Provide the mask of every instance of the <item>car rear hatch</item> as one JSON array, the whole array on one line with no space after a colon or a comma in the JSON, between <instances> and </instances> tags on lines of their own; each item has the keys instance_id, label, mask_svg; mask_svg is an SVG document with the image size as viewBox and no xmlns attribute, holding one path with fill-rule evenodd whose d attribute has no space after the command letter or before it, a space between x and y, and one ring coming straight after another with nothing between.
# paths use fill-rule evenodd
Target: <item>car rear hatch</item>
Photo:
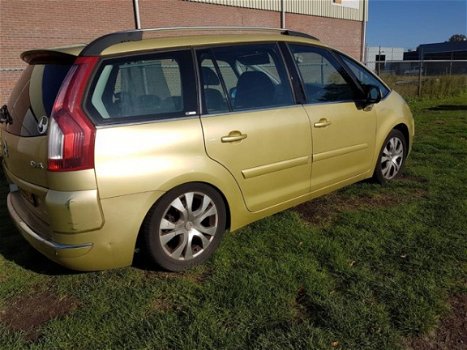
<instances>
[{"instance_id":1,"label":"car rear hatch","mask_svg":"<svg viewBox=\"0 0 467 350\"><path fill-rule=\"evenodd\" d=\"M21 55L22 59L29 64L16 84L6 105L2 107L2 118L1 131L3 155L3 163L7 175L19 188L23 199L29 203L28 208L47 223L47 214L43 204L43 199L49 186L47 167L48 157L48 141L47 132L53 106L61 85L82 47L70 47L56 50L39 50L27 51Z\"/></svg>"}]
</instances>

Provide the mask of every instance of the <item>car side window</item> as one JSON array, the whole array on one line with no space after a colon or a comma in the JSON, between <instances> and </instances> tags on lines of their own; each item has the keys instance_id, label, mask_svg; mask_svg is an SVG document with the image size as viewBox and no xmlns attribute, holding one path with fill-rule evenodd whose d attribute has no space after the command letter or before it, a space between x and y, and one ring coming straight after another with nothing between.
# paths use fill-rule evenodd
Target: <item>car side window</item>
<instances>
[{"instance_id":1,"label":"car side window","mask_svg":"<svg viewBox=\"0 0 467 350\"><path fill-rule=\"evenodd\" d=\"M237 83L238 81L239 75L238 71L227 62L219 59L216 62L225 85L227 91L234 91Z\"/></svg>"},{"instance_id":2,"label":"car side window","mask_svg":"<svg viewBox=\"0 0 467 350\"><path fill-rule=\"evenodd\" d=\"M224 89L222 85L220 76L217 72L220 67L215 65L210 50L198 52L198 58L200 65L200 79L203 95L203 109L210 113L220 113L229 111L228 100Z\"/></svg>"},{"instance_id":3,"label":"car side window","mask_svg":"<svg viewBox=\"0 0 467 350\"><path fill-rule=\"evenodd\" d=\"M99 118L105 120L117 118L134 119L163 119L183 116L191 111L196 111L196 95L191 56L190 51L180 51L170 53L133 57L110 59L103 64L99 70L97 78L91 88L90 107L97 112Z\"/></svg>"},{"instance_id":4,"label":"car side window","mask_svg":"<svg viewBox=\"0 0 467 350\"><path fill-rule=\"evenodd\" d=\"M365 68L350 58L339 53L338 54L344 62L350 69L353 73L362 86L366 86L371 85L379 87L383 98L389 93L389 89L375 76L369 71Z\"/></svg>"},{"instance_id":5,"label":"car side window","mask_svg":"<svg viewBox=\"0 0 467 350\"><path fill-rule=\"evenodd\" d=\"M212 48L210 51L221 75L220 80L225 92L221 95L226 98L230 110L234 111L269 108L282 106L293 105L294 101L288 75L277 44L255 44L253 45L240 45ZM209 100L212 98L207 95L212 93L204 88L204 96L207 107L207 112L211 113ZM204 79L204 74L212 75L204 69L208 63L203 67L204 61L200 61L200 68ZM216 97L216 106L221 104L220 98ZM197 58L200 60L200 53Z\"/></svg>"},{"instance_id":6,"label":"car side window","mask_svg":"<svg viewBox=\"0 0 467 350\"><path fill-rule=\"evenodd\" d=\"M289 46L297 67L301 76L304 86L305 93L308 103L340 102L353 100L355 96L355 88L344 75L342 68L335 61L328 51L316 47L303 45L295 45L291 44Z\"/></svg>"}]
</instances>

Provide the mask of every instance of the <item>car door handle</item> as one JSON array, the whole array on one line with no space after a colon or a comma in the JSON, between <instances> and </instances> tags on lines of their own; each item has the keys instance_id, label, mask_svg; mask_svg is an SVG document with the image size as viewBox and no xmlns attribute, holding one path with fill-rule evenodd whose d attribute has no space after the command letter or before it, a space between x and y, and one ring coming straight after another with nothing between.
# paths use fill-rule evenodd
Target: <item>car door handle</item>
<instances>
[{"instance_id":1,"label":"car door handle","mask_svg":"<svg viewBox=\"0 0 467 350\"><path fill-rule=\"evenodd\" d=\"M331 125L331 121L330 121L325 118L321 118L318 122L314 123L314 127L319 128L327 127L327 126Z\"/></svg>"},{"instance_id":2,"label":"car door handle","mask_svg":"<svg viewBox=\"0 0 467 350\"><path fill-rule=\"evenodd\" d=\"M247 138L247 134L243 134L239 131L232 131L226 136L221 137L222 144L223 143L240 141L246 138Z\"/></svg>"}]
</instances>

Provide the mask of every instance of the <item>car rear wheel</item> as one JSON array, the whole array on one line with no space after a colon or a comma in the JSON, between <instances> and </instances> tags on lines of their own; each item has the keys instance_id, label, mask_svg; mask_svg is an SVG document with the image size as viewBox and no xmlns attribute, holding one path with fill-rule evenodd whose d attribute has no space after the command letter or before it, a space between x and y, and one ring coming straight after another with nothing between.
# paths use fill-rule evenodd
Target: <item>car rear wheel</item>
<instances>
[{"instance_id":1,"label":"car rear wheel","mask_svg":"<svg viewBox=\"0 0 467 350\"><path fill-rule=\"evenodd\" d=\"M217 191L208 185L200 183L194 183L177 187L166 194L158 201L149 214L143 227L143 231L148 255L152 261L164 269L172 271L181 271L203 262L210 257L218 246L226 229L226 211L223 199Z\"/></svg>"},{"instance_id":2,"label":"car rear wheel","mask_svg":"<svg viewBox=\"0 0 467 350\"><path fill-rule=\"evenodd\" d=\"M379 155L374 174L374 179L380 183L383 184L388 181L393 179L400 175L405 159L407 152L407 147L404 135L399 130L393 129L385 141Z\"/></svg>"}]
</instances>

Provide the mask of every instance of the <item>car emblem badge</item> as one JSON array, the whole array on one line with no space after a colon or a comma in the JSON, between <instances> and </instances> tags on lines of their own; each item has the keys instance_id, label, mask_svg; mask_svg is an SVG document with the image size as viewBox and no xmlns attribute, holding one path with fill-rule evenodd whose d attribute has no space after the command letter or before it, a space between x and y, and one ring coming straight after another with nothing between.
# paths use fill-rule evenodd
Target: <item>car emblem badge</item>
<instances>
[{"instance_id":1,"label":"car emblem badge","mask_svg":"<svg viewBox=\"0 0 467 350\"><path fill-rule=\"evenodd\" d=\"M37 129L40 135L44 135L47 131L49 122L49 120L47 116L42 116L39 121L37 127Z\"/></svg>"}]
</instances>

